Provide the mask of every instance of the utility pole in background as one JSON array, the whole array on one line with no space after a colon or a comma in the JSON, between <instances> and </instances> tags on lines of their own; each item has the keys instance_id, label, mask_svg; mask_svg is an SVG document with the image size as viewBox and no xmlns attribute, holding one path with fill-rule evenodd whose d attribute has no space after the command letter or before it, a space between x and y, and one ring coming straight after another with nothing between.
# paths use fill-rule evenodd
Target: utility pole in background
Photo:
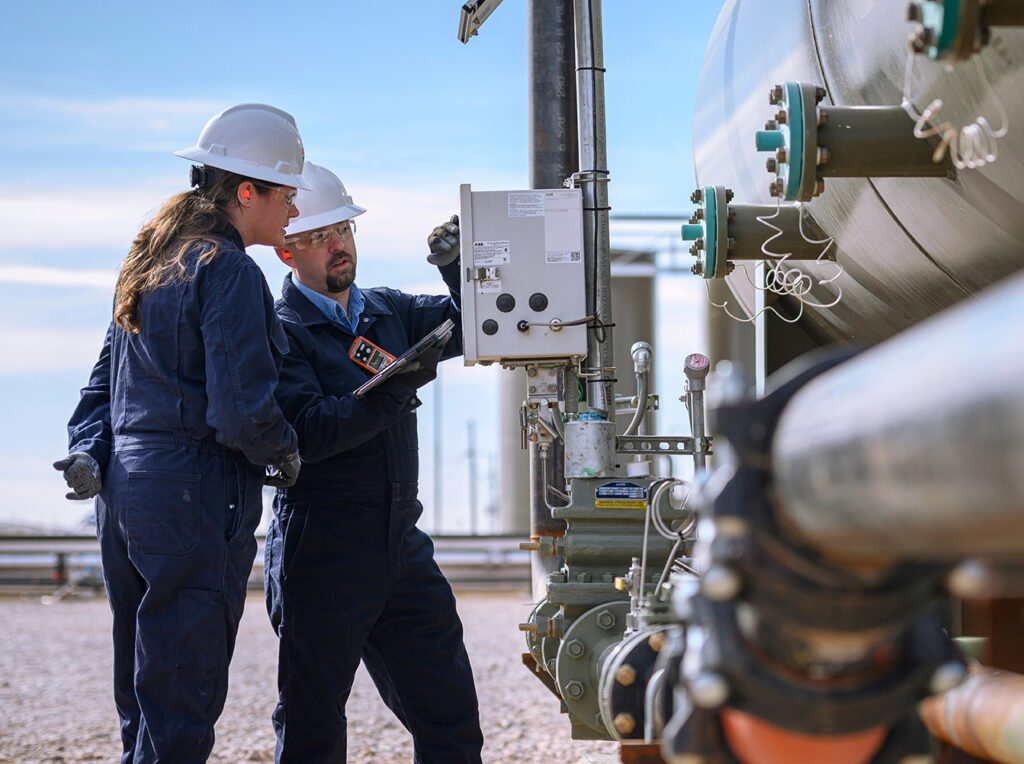
<instances>
[{"instance_id":1,"label":"utility pole in background","mask_svg":"<svg viewBox=\"0 0 1024 764\"><path fill-rule=\"evenodd\" d=\"M443 474L442 443L443 439L442 392L442 370L439 365L433 389L433 488L434 529L436 534L442 534L443 480Z\"/></svg>"},{"instance_id":2,"label":"utility pole in background","mask_svg":"<svg viewBox=\"0 0 1024 764\"><path fill-rule=\"evenodd\" d=\"M468 462L470 515L470 535L477 535L478 531L477 475L476 462L476 425L475 420L467 420L467 430L468 448L467 452Z\"/></svg>"}]
</instances>

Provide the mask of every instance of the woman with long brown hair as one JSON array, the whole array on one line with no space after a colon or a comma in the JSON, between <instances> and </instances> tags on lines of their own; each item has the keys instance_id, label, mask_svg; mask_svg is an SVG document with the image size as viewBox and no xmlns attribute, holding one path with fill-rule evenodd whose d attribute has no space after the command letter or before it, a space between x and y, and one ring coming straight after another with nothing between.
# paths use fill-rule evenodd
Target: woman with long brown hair
<instances>
[{"instance_id":1,"label":"woman with long brown hair","mask_svg":"<svg viewBox=\"0 0 1024 764\"><path fill-rule=\"evenodd\" d=\"M298 212L293 201L304 163L301 139L292 116L270 106L243 103L215 115L204 127L196 146L176 153L199 164L192 167L192 190L172 197L138 233L121 267L115 291L113 318L100 356L69 424L69 456L53 465L63 472L74 500L97 496L96 511L104 577L113 617L115 701L120 719L124 761L205 761L214 745L213 728L226 698L228 669L256 547L254 532L262 513L262 484L291 485L299 470L296 436L275 402L274 393L287 342L262 272L244 250L251 244L282 246L285 226Z\"/></svg>"}]
</instances>

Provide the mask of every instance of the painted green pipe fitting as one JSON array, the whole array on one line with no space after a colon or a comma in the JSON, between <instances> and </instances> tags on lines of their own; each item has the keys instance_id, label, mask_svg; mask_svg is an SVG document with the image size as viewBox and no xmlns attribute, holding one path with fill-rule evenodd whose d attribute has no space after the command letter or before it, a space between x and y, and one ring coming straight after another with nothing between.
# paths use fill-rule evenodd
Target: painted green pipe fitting
<instances>
[{"instance_id":1,"label":"painted green pipe fitting","mask_svg":"<svg viewBox=\"0 0 1024 764\"><path fill-rule=\"evenodd\" d=\"M785 138L782 132L777 130L759 130L756 134L756 147L758 152L769 151L774 151L785 146Z\"/></svg>"},{"instance_id":2,"label":"painted green pipe fitting","mask_svg":"<svg viewBox=\"0 0 1024 764\"><path fill-rule=\"evenodd\" d=\"M683 241L693 241L704 236L704 227L699 224L683 224L681 227L681 237Z\"/></svg>"}]
</instances>

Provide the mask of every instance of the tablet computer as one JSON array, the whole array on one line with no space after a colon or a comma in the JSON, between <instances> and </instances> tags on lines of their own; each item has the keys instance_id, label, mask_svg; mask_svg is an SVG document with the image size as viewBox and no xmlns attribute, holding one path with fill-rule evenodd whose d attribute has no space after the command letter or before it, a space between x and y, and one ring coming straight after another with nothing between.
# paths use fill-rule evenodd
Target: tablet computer
<instances>
[{"instance_id":1,"label":"tablet computer","mask_svg":"<svg viewBox=\"0 0 1024 764\"><path fill-rule=\"evenodd\" d=\"M436 328L392 362L387 365L354 391L355 397L361 397L371 390L396 374L399 374L429 348L436 345L444 345L448 340L455 325L451 319L447 319Z\"/></svg>"}]
</instances>

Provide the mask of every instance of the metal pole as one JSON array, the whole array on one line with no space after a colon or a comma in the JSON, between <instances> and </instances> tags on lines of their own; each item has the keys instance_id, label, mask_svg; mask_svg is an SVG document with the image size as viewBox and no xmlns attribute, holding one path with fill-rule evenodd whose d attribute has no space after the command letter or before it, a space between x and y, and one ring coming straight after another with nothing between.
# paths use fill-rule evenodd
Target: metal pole
<instances>
[{"instance_id":1,"label":"metal pole","mask_svg":"<svg viewBox=\"0 0 1024 764\"><path fill-rule=\"evenodd\" d=\"M571 0L530 0L528 7L530 182L532 188L556 188L579 167L578 156L573 12ZM529 445L530 537L564 535L565 521L553 519L545 501L543 485L564 486L564 449L560 440L550 445L550 458L542 462L536 444ZM548 575L561 566L561 558L533 555L531 564L534 595L538 599L544 596ZM519 401L524 397L527 378L524 373L516 373ZM515 425L518 440L518 420Z\"/></svg>"},{"instance_id":2,"label":"metal pole","mask_svg":"<svg viewBox=\"0 0 1024 764\"><path fill-rule=\"evenodd\" d=\"M434 408L433 417L433 491L434 525L435 533L442 533L443 489L443 462L442 455L443 451L442 376L438 368L438 375L433 385Z\"/></svg>"},{"instance_id":3,"label":"metal pole","mask_svg":"<svg viewBox=\"0 0 1024 764\"><path fill-rule=\"evenodd\" d=\"M614 393L612 341L610 251L608 219L608 177L606 150L603 48L600 0L575 0L576 47L580 162L579 181L583 191L586 279L588 314L595 316L595 328L588 336L588 355L587 364L596 376L587 383L589 407L593 410L604 412L609 420L614 421Z\"/></svg>"},{"instance_id":4,"label":"metal pole","mask_svg":"<svg viewBox=\"0 0 1024 764\"><path fill-rule=\"evenodd\" d=\"M817 377L797 392L780 417L773 443L772 462L778 506L784 525L821 550L863 559L889 555L907 559L953 559L971 555L1024 555L1024 357L1024 275L1018 275L1000 285Z\"/></svg>"},{"instance_id":5,"label":"metal pole","mask_svg":"<svg viewBox=\"0 0 1024 764\"><path fill-rule=\"evenodd\" d=\"M475 420L467 420L468 453L469 467L468 471L469 485L470 517L470 535L477 535L478 531L477 473L476 464Z\"/></svg>"}]
</instances>

